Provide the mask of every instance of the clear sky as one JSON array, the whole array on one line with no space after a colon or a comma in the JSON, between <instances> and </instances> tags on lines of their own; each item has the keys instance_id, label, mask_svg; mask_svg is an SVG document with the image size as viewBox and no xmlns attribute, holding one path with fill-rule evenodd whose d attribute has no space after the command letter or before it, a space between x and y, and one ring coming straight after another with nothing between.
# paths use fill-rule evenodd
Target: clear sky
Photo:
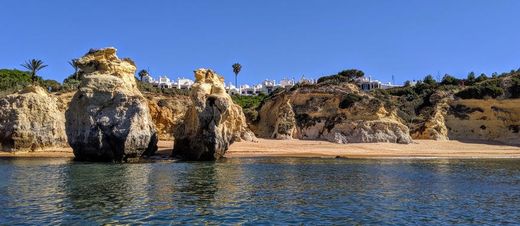
<instances>
[{"instance_id":1,"label":"clear sky","mask_svg":"<svg viewBox=\"0 0 520 226\"><path fill-rule=\"evenodd\" d=\"M239 79L240 83L256 83L266 78L279 80L284 77L307 77L314 78L351 68L361 69L374 78L389 82L394 74L396 82L420 78L427 74L434 75L448 73L461 77L472 71L479 73L505 72L520 67L520 1L514 0L361 0L357 1L343 0L240 0L187 0L183 1L163 0L96 0L82 1L60 0L1 0L0 5L0 68L20 68L20 64L31 58L41 59L49 66L39 73L45 78L61 81L72 72L67 60L82 56L91 48L113 46L117 48L119 57L131 57L140 69L148 69L154 76L167 75L171 78L181 76L193 78L193 70L200 67L208 67L225 76L227 81L233 81L232 64L239 61L243 66Z\"/></svg>"}]
</instances>

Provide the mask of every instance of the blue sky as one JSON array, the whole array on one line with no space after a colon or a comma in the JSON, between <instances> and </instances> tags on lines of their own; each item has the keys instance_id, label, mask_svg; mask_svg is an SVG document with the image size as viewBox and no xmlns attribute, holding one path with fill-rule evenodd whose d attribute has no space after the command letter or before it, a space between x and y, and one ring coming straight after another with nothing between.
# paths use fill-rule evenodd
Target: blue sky
<instances>
[{"instance_id":1,"label":"blue sky","mask_svg":"<svg viewBox=\"0 0 520 226\"><path fill-rule=\"evenodd\" d=\"M61 81L73 71L66 61L81 56L91 48L113 46L117 48L119 57L131 57L140 69L148 69L154 75L169 75L172 79L179 76L192 77L194 69L201 67L213 68L229 81L233 81L232 64L238 62L244 66L239 76L240 83L255 83L267 78L279 80L284 77L317 77L338 72L343 69L356 68L380 80L390 81L393 74L397 83L407 80L421 78L428 74L451 74L461 77L471 71L488 73L509 71L520 67L520 20L518 16L520 1L512 0L409 0L361 0L357 1L341 0L320 1L316 0L261 0L256 1L206 0L167 1L107 0L79 1L59 0L1 0L0 5L0 68L16 68L27 59L38 58L50 65L39 73L44 77Z\"/></svg>"}]
</instances>

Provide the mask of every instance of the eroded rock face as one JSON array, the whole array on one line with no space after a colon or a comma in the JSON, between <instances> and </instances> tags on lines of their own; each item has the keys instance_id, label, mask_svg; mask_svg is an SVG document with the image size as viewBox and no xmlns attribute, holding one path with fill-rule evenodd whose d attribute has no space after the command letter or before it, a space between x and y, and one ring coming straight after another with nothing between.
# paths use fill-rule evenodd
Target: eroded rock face
<instances>
[{"instance_id":1,"label":"eroded rock face","mask_svg":"<svg viewBox=\"0 0 520 226\"><path fill-rule=\"evenodd\" d=\"M342 84L340 85L304 85L296 89L275 94L265 101L260 109L258 118L252 127L257 136L267 138L288 139L292 138L314 140L326 140L338 143L356 143L377 142L412 143L408 127L401 123L395 113L386 109L381 101L360 92L357 87L351 84Z\"/></svg>"},{"instance_id":2,"label":"eroded rock face","mask_svg":"<svg viewBox=\"0 0 520 226\"><path fill-rule=\"evenodd\" d=\"M412 133L413 139L420 139L443 140L449 140L448 133L448 129L445 123L445 117L450 107L449 104L453 99L453 93L449 93L444 91L438 91L430 96L430 103L434 104L433 110L432 114L420 128L416 131Z\"/></svg>"},{"instance_id":3,"label":"eroded rock face","mask_svg":"<svg viewBox=\"0 0 520 226\"><path fill-rule=\"evenodd\" d=\"M157 149L157 136L155 127L150 115L146 100L138 89L134 76L136 68L134 63L129 59L119 59L116 55L116 48L107 48L96 50L92 50L83 57L78 60L77 64L84 78L80 84L80 88L73 97L66 113L66 129L70 145L77 160L92 161L104 161L125 162L138 160L143 154L152 155Z\"/></svg>"},{"instance_id":4,"label":"eroded rock face","mask_svg":"<svg viewBox=\"0 0 520 226\"><path fill-rule=\"evenodd\" d=\"M244 140L251 141L256 139L253 133L248 129L245 117L240 106L234 103L231 98L226 92L224 87L223 78L211 70L207 69L198 69L195 73L195 83L192 87L190 94L192 104L188 109L184 118L184 123L178 126L175 132L175 141L172 156L186 160L215 160L223 157L227 149L233 142Z\"/></svg>"},{"instance_id":5,"label":"eroded rock face","mask_svg":"<svg viewBox=\"0 0 520 226\"><path fill-rule=\"evenodd\" d=\"M191 104L191 99L187 96L182 95L168 96L163 96L156 94L145 94L152 119L155 124L157 129L157 133L160 140L173 140L174 138L173 133L176 127L183 123L184 116L188 108Z\"/></svg>"},{"instance_id":6,"label":"eroded rock face","mask_svg":"<svg viewBox=\"0 0 520 226\"><path fill-rule=\"evenodd\" d=\"M7 151L37 151L60 148L67 145L67 138L65 132L65 121L64 114L59 110L56 99L50 96L43 88L36 86L30 86L15 94L9 95L0 99L0 150Z\"/></svg>"},{"instance_id":7,"label":"eroded rock face","mask_svg":"<svg viewBox=\"0 0 520 226\"><path fill-rule=\"evenodd\" d=\"M448 135L450 139L469 141L494 141L516 145L520 145L520 99L457 99L449 102L449 109L445 117L445 124L448 129Z\"/></svg>"}]
</instances>

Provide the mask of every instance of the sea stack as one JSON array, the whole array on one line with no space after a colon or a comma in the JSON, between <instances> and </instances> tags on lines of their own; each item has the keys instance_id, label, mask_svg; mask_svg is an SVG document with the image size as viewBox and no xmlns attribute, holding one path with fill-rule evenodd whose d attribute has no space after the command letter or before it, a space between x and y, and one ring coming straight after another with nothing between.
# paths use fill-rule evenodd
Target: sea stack
<instances>
[{"instance_id":1,"label":"sea stack","mask_svg":"<svg viewBox=\"0 0 520 226\"><path fill-rule=\"evenodd\" d=\"M57 106L56 98L52 97L41 87L31 85L17 93L9 95L0 99L0 150L7 151L40 151L48 149L53 149L65 147L67 142L67 138L65 132L65 124L64 116Z\"/></svg>"},{"instance_id":2,"label":"sea stack","mask_svg":"<svg viewBox=\"0 0 520 226\"><path fill-rule=\"evenodd\" d=\"M230 96L226 92L224 85L224 79L213 71L209 69L199 69L195 71L195 82L190 91L190 97L193 103L185 114L184 123L178 126L175 132L175 139L174 148L172 153L173 157L185 160L216 160L222 158L230 145L234 142L243 140L250 141L257 139L247 126L245 117L241 107L233 102Z\"/></svg>"},{"instance_id":3,"label":"sea stack","mask_svg":"<svg viewBox=\"0 0 520 226\"><path fill-rule=\"evenodd\" d=\"M127 58L121 59L117 57L115 48L92 49L76 63L83 78L79 89L74 96L66 113L66 128L69 144L73 149L76 160L87 161L128 162L137 160L143 155L152 155L157 149L157 140L156 130L150 115L146 100L138 89L135 77L136 66L133 61Z\"/></svg>"}]
</instances>

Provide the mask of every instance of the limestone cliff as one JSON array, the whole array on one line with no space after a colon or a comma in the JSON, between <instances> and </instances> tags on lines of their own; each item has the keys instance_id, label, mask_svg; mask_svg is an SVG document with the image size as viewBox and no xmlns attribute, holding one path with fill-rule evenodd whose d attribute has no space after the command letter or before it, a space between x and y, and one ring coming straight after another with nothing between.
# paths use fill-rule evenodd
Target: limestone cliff
<instances>
[{"instance_id":1,"label":"limestone cliff","mask_svg":"<svg viewBox=\"0 0 520 226\"><path fill-rule=\"evenodd\" d=\"M475 99L459 99L451 102L449 109L445 118L445 123L448 130L448 135L450 139L474 141L496 141L516 145L520 145L520 99L485 99L481 100Z\"/></svg>"},{"instance_id":2,"label":"limestone cliff","mask_svg":"<svg viewBox=\"0 0 520 226\"><path fill-rule=\"evenodd\" d=\"M351 84L344 83L339 85L301 85L290 90L286 90L272 95L265 100L259 111L258 117L252 127L256 135L260 137L282 139L293 138L315 140L326 140L338 143L381 142L410 143L409 129L399 121L394 111L387 111L383 103L367 94L360 92L357 87Z\"/></svg>"},{"instance_id":3,"label":"limestone cliff","mask_svg":"<svg viewBox=\"0 0 520 226\"><path fill-rule=\"evenodd\" d=\"M59 110L56 98L52 97L42 88L38 86L30 86L19 92L0 99L0 150L7 151L37 151L49 149L54 149L66 146L67 140L65 132L65 120L63 112Z\"/></svg>"},{"instance_id":4,"label":"limestone cliff","mask_svg":"<svg viewBox=\"0 0 520 226\"><path fill-rule=\"evenodd\" d=\"M184 117L184 123L179 126L175 132L175 142L172 154L175 157L187 160L214 160L223 157L230 144L236 141L247 140L251 141L255 139L254 134L248 129L245 117L240 106L235 104L225 90L223 78L211 70L207 69L198 69L195 73L195 83L192 87L190 94L192 105L190 105Z\"/></svg>"},{"instance_id":5,"label":"limestone cliff","mask_svg":"<svg viewBox=\"0 0 520 226\"><path fill-rule=\"evenodd\" d=\"M453 93L442 91L438 91L431 95L429 99L430 103L434 105L432 113L429 118L427 118L425 123L421 125L417 131L412 132L413 139L422 139L445 140L449 140L448 133L448 129L445 124L445 117L447 114L450 107L449 103L453 100Z\"/></svg>"},{"instance_id":6,"label":"limestone cliff","mask_svg":"<svg viewBox=\"0 0 520 226\"><path fill-rule=\"evenodd\" d=\"M152 119L157 129L157 133L160 140L173 140L174 138L173 133L176 127L183 123L183 119L186 112L191 104L191 101L188 96L180 95L170 96L155 94L145 94Z\"/></svg>"},{"instance_id":7,"label":"limestone cliff","mask_svg":"<svg viewBox=\"0 0 520 226\"><path fill-rule=\"evenodd\" d=\"M157 138L155 126L150 115L146 100L138 89L134 76L136 68L134 62L129 59L118 59L115 48L106 48L91 51L77 61L77 65L83 78L79 88L70 103L66 115L66 129L70 145L73 149L76 160L97 161L107 161L124 162L136 160L143 154L153 154L157 148Z\"/></svg>"}]
</instances>

